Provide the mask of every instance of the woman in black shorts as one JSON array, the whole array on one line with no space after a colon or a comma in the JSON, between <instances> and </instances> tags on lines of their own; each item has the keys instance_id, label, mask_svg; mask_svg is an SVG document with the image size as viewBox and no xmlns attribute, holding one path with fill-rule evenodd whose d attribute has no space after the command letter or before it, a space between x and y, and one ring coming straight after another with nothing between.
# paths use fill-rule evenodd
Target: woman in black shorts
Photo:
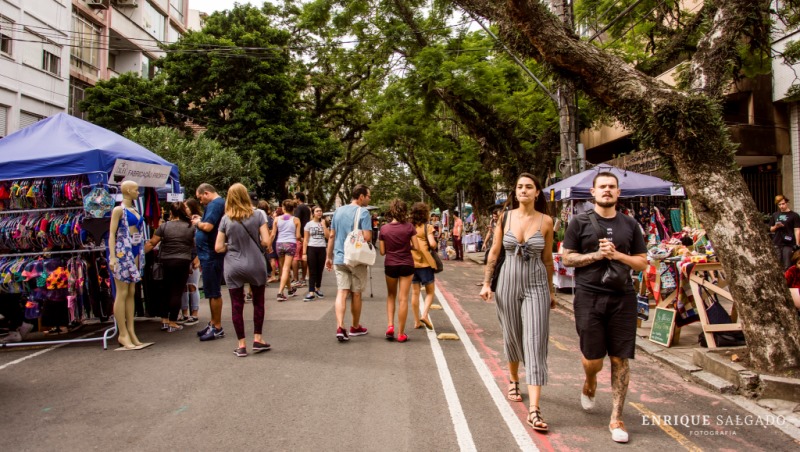
<instances>
[{"instance_id":1,"label":"woman in black shorts","mask_svg":"<svg viewBox=\"0 0 800 452\"><path fill-rule=\"evenodd\" d=\"M386 333L387 340L395 340L394 317L397 297L399 292L398 333L397 342L406 342L408 338L404 331L408 312L408 296L414 269L414 262L411 252L412 248L417 250L416 239L416 230L412 224L407 222L407 206L402 200L396 199L391 202L387 215L393 220L380 228L379 237L380 254L386 256L384 264L387 289L387 311L388 327Z\"/></svg>"}]
</instances>

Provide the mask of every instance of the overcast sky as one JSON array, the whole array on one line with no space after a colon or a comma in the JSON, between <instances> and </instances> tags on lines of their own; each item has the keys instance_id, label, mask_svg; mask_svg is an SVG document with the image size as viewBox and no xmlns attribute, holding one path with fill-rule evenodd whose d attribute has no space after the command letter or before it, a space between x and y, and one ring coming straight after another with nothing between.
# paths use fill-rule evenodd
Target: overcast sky
<instances>
[{"instance_id":1,"label":"overcast sky","mask_svg":"<svg viewBox=\"0 0 800 452\"><path fill-rule=\"evenodd\" d=\"M263 4L263 0L189 0L189 8L210 14L216 11L228 10L233 8L235 2L242 4L249 3L259 6Z\"/></svg>"}]
</instances>

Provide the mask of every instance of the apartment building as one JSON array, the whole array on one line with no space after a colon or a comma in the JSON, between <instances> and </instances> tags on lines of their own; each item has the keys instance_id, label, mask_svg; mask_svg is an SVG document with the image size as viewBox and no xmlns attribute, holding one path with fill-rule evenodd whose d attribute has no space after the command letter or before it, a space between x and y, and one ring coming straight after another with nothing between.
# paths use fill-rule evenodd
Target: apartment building
<instances>
[{"instance_id":1,"label":"apartment building","mask_svg":"<svg viewBox=\"0 0 800 452\"><path fill-rule=\"evenodd\" d=\"M78 105L88 87L126 72L134 72L146 78L154 76L154 61L164 55L158 45L162 43L174 42L189 29L189 0L0 0L0 138L44 118L64 111L79 117L84 117ZM201 26L200 16L196 15L195 23Z\"/></svg>"},{"instance_id":2,"label":"apartment building","mask_svg":"<svg viewBox=\"0 0 800 452\"><path fill-rule=\"evenodd\" d=\"M798 174L800 163L793 167L792 159L797 160L797 152L791 151L797 147L797 119L795 119L794 136L790 137L790 109L774 95L780 88L777 77L773 81L773 75L763 75L733 82L728 89L724 102L724 119L729 128L733 141L739 145L735 159L759 210L765 213L774 211L773 199L777 193L793 193L793 174ZM634 171L649 174L658 173L659 164L654 152L644 152L639 150L630 133L618 124L600 126L581 133L581 141L585 148L587 161L595 164L605 162ZM676 66L664 72L658 78L668 84L675 86ZM690 10L698 10L702 5L702 0L684 0L684 7ZM775 75L781 70L791 70L776 59L772 62ZM796 68L791 74L791 78L800 73ZM796 198L800 193L794 192Z\"/></svg>"},{"instance_id":3,"label":"apartment building","mask_svg":"<svg viewBox=\"0 0 800 452\"><path fill-rule=\"evenodd\" d=\"M68 104L69 70L69 48L67 44L69 37L71 0L0 0L0 138L46 117L66 110Z\"/></svg>"},{"instance_id":4,"label":"apartment building","mask_svg":"<svg viewBox=\"0 0 800 452\"><path fill-rule=\"evenodd\" d=\"M800 31L797 27L791 28L779 18L774 24L772 39L773 56L772 65L773 76L772 101L781 106L787 111L788 121L787 129L789 138L789 153L782 158L780 166L782 172L785 176L782 181L782 190L790 199L794 199L793 210L798 210L800 195L800 133L798 125L800 121L800 107L797 96L792 96L789 91L792 86L800 84L800 64L788 65L781 56L788 43L800 40ZM772 4L774 10L779 10L784 2L775 0Z\"/></svg>"},{"instance_id":5,"label":"apartment building","mask_svg":"<svg viewBox=\"0 0 800 452\"><path fill-rule=\"evenodd\" d=\"M151 78L155 74L154 61L163 56L164 52L159 47L159 43L173 43L188 30L189 18L189 0L72 0L71 18L72 24L69 77L69 113L79 117L85 117L78 104L84 97L85 90L100 80L106 80L125 72L133 72L145 78Z\"/></svg>"}]
</instances>

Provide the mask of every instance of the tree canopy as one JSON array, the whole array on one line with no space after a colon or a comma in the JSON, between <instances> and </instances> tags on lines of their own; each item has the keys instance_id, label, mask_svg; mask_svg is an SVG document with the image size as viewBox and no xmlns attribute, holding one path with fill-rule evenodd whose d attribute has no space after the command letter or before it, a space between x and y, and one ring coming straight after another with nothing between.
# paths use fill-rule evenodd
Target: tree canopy
<instances>
[{"instance_id":1,"label":"tree canopy","mask_svg":"<svg viewBox=\"0 0 800 452\"><path fill-rule=\"evenodd\" d=\"M132 127L123 132L125 137L149 149L166 160L178 166L181 184L191 196L196 188L202 183L209 183L219 190L224 191L234 183L239 182L250 188L255 186L256 180L249 176L257 171L253 162L246 161L237 154L226 148L217 141L204 136L188 137L171 127Z\"/></svg>"}]
</instances>

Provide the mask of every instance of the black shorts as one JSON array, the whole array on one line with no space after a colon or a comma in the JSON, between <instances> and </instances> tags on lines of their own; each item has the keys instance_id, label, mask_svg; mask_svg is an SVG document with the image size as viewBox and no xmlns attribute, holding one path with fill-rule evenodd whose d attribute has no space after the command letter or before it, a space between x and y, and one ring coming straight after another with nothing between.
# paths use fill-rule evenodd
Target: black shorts
<instances>
[{"instance_id":1,"label":"black shorts","mask_svg":"<svg viewBox=\"0 0 800 452\"><path fill-rule=\"evenodd\" d=\"M392 278L397 278L410 276L414 274L414 265L401 265L399 266L385 266L385 275Z\"/></svg>"},{"instance_id":2,"label":"black shorts","mask_svg":"<svg viewBox=\"0 0 800 452\"><path fill-rule=\"evenodd\" d=\"M606 295L590 292L576 287L573 304L576 326L580 339L580 349L585 358L590 360L603 358L607 355L615 357L633 359L635 352L637 321L637 302L635 293Z\"/></svg>"}]
</instances>

